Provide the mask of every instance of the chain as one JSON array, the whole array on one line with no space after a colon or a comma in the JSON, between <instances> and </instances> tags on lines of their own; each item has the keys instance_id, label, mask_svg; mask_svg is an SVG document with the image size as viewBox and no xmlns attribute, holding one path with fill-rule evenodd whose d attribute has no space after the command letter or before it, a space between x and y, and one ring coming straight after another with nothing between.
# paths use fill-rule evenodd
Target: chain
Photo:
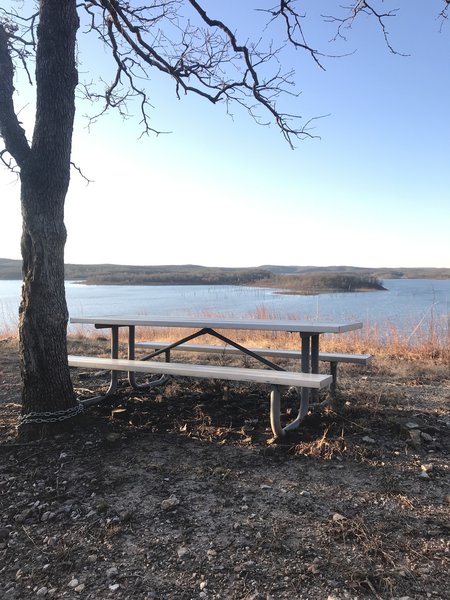
<instances>
[{"instance_id":1,"label":"chain","mask_svg":"<svg viewBox=\"0 0 450 600\"><path fill-rule=\"evenodd\" d=\"M69 409L51 412L31 412L19 417L18 426L34 423L51 423L63 421L67 419L72 418L83 412L86 409L82 403L78 403L76 406L69 408Z\"/></svg>"}]
</instances>

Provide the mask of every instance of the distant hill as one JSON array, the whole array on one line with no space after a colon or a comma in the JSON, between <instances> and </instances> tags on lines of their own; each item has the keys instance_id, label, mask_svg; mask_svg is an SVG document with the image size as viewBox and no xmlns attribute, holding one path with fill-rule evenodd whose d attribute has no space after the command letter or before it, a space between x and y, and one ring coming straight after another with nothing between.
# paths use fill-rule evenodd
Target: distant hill
<instances>
[{"instance_id":1,"label":"distant hill","mask_svg":"<svg viewBox=\"0 0 450 600\"><path fill-rule=\"evenodd\" d=\"M21 261L17 260L8 259L4 259L0 258L0 280L15 279L21 279Z\"/></svg>"},{"instance_id":2,"label":"distant hill","mask_svg":"<svg viewBox=\"0 0 450 600\"><path fill-rule=\"evenodd\" d=\"M269 278L265 280L258 281L255 285L264 287L277 288L284 291L279 293L307 295L313 295L338 292L342 293L360 291L386 291L381 280L375 277L353 272L337 272L323 271L321 272L289 273L290 274L283 273L271 274Z\"/></svg>"},{"instance_id":3,"label":"distant hill","mask_svg":"<svg viewBox=\"0 0 450 600\"><path fill-rule=\"evenodd\" d=\"M354 274L376 277L380 279L450 279L450 268L388 268L390 267L377 268L346 266L328 266L324 267L310 266L294 266L272 265L263 265L258 268L277 274L295 274L318 273L328 272L335 273L356 273Z\"/></svg>"},{"instance_id":4,"label":"distant hill","mask_svg":"<svg viewBox=\"0 0 450 600\"><path fill-rule=\"evenodd\" d=\"M66 264L66 280L79 281L89 284L144 285L184 284L188 285L199 284L231 284L235 285L256 284L260 281L281 276L295 276L319 274L352 274L360 278L375 279L411 278L424 279L450 279L450 269L440 268L376 268L345 266L329 266L325 267L303 266L264 265L252 268L206 267L199 265L170 265L148 266L101 264L84 265L76 264ZM0 259L0 279L21 279L21 260Z\"/></svg>"}]
</instances>

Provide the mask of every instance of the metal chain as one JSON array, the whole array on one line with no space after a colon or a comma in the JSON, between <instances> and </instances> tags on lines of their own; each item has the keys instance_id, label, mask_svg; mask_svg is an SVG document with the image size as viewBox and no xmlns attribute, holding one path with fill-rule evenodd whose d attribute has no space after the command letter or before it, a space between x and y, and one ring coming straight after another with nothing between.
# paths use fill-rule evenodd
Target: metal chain
<instances>
[{"instance_id":1,"label":"metal chain","mask_svg":"<svg viewBox=\"0 0 450 600\"><path fill-rule=\"evenodd\" d=\"M82 403L78 403L76 406L69 408L69 409L51 412L31 412L19 417L18 426L34 423L50 423L63 421L67 419L72 418L83 412L86 409Z\"/></svg>"}]
</instances>

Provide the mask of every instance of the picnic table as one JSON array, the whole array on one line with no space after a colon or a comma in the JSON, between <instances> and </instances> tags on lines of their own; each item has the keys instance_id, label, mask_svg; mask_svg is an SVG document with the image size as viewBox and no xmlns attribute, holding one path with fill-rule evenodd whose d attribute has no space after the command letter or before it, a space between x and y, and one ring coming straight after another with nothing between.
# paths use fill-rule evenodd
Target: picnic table
<instances>
[{"instance_id":1,"label":"picnic table","mask_svg":"<svg viewBox=\"0 0 450 600\"><path fill-rule=\"evenodd\" d=\"M311 390L329 386L332 381L331 377L319 374L319 346L320 336L324 334L340 334L362 328L362 322L338 322L334 323L291 319L217 319L197 317L123 316L82 316L69 319L72 324L91 325L98 329L111 329L111 359L101 359L94 357L69 357L69 365L77 367L112 369L109 389L102 398L113 394L117 391L118 371L127 371L130 385L138 389L160 384L167 374L181 374L186 376L261 382L273 385L271 419L275 435L282 435L286 431L297 427L308 411ZM178 363L164 363L150 360L161 354L172 350L189 348L188 342L205 335L213 336L238 352L251 357L270 369L240 369L228 367L214 367L203 365L185 365L183 369ZM285 332L299 335L300 361L298 372L287 372L255 349L241 344L231 337L233 332L250 331ZM136 327L157 328L168 328L172 330L187 329L194 331L156 350L143 358L149 363L145 366L142 360L136 360ZM292 423L282 429L279 423L279 399L278 386L293 385L301 388L301 402L298 416ZM128 332L128 360L119 359L119 328L126 328ZM138 384L135 379L135 373L140 371L159 373L162 378L148 384ZM97 401L99 396L91 400Z\"/></svg>"}]
</instances>

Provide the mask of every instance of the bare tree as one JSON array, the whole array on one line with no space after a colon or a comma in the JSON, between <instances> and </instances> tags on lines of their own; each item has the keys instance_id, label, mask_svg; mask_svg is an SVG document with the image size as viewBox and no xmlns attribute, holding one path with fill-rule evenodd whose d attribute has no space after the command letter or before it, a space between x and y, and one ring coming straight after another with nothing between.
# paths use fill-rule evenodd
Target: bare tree
<instances>
[{"instance_id":1,"label":"bare tree","mask_svg":"<svg viewBox=\"0 0 450 600\"><path fill-rule=\"evenodd\" d=\"M0 8L0 136L5 144L0 156L6 167L18 170L21 181L23 282L19 327L21 371L23 383L21 435L29 438L44 434L60 423L70 426L81 409L72 388L66 354L67 311L64 290L64 249L66 238L64 219L64 203L69 184L76 87L91 101L101 103L94 119L113 108L126 114L128 100L138 101L144 133L156 131L151 125L148 80L149 71L156 70L174 83L176 95L194 94L213 104L223 103L230 112L234 104L242 107L261 124L275 122L288 144L311 135L307 123L280 108L284 95L295 95L294 72L282 64L280 49L286 43L304 51L323 69L324 55L308 42L305 33L306 16L300 12L302 2L294 0L273 0L275 6L253 6L266 13L268 26L280 25L277 43L264 44L260 36L243 44L234 29L211 13L220 10L207 1L185 0L116 0L39 0L37 12L26 17L16 11ZM100 91L87 82L78 85L76 44L81 18L84 32L96 36L110 49L114 67L113 77ZM359 0L343 11L336 2L337 16L325 17L337 23L337 35L342 37L361 12L375 18L391 50L386 23L396 12L382 10L382 0L371 3ZM19 119L14 103L15 73L21 67L37 87L34 130L29 141ZM443 0L442 19L447 17L448 2ZM36 73L30 72L33 59Z\"/></svg>"}]
</instances>

